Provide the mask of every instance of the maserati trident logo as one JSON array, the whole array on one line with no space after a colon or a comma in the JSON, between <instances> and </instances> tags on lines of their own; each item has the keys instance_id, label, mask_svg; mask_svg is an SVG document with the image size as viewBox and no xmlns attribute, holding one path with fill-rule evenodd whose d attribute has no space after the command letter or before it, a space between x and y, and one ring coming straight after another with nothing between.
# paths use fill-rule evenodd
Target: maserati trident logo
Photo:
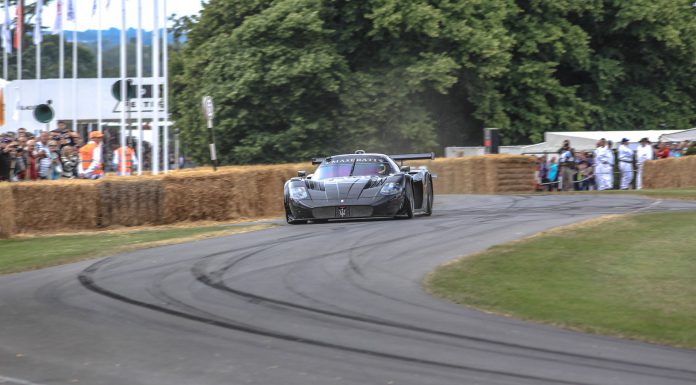
<instances>
[{"instance_id":1,"label":"maserati trident logo","mask_svg":"<svg viewBox=\"0 0 696 385\"><path fill-rule=\"evenodd\" d=\"M338 216L341 218L345 218L347 215L347 207L338 207L337 210Z\"/></svg>"}]
</instances>

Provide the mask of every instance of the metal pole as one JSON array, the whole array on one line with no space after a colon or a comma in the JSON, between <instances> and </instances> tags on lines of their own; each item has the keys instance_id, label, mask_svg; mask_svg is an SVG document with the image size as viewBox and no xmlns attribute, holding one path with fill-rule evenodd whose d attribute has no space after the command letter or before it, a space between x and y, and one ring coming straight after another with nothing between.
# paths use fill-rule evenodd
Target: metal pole
<instances>
[{"instance_id":1,"label":"metal pole","mask_svg":"<svg viewBox=\"0 0 696 385\"><path fill-rule=\"evenodd\" d=\"M103 49L102 26L102 7L100 3L98 3L98 18L97 41L97 80L98 78L97 87L97 93L96 97L97 101L97 119L98 129L100 132L103 131L102 122L102 89L103 67L103 54L102 56Z\"/></svg>"},{"instance_id":2,"label":"metal pole","mask_svg":"<svg viewBox=\"0 0 696 385\"><path fill-rule=\"evenodd\" d=\"M120 63L121 113L120 147L121 151L119 158L121 162L121 169L120 171L123 177L126 173L126 163L124 157L125 153L126 135L126 110L128 101L126 77L126 67L127 63L126 54L126 0L121 0L121 20L120 43Z\"/></svg>"},{"instance_id":3,"label":"metal pole","mask_svg":"<svg viewBox=\"0 0 696 385\"><path fill-rule=\"evenodd\" d=\"M142 127L143 123L142 118L142 88L143 76L142 72L143 68L142 41L142 0L138 0L137 8L138 6L137 23L138 21L137 35L136 62L137 81L136 88L137 118L138 132L137 155L138 157L137 174L142 176L142 168L143 160L142 149L143 131Z\"/></svg>"},{"instance_id":4,"label":"metal pole","mask_svg":"<svg viewBox=\"0 0 696 385\"><path fill-rule=\"evenodd\" d=\"M168 39L167 16L167 0L163 0L163 15L164 19L162 35L163 35L162 43L163 47L163 76L164 80L163 89L164 112L163 141L164 172L168 174L169 168L169 128L168 83Z\"/></svg>"},{"instance_id":5,"label":"metal pole","mask_svg":"<svg viewBox=\"0 0 696 385\"><path fill-rule=\"evenodd\" d=\"M160 97L159 88L160 63L159 58L159 13L158 15L159 7L158 0L153 0L154 26L152 34L152 68L153 90L153 99L154 103L153 107L152 134L153 138L152 155L152 174L156 176L159 172L159 101Z\"/></svg>"},{"instance_id":6,"label":"metal pole","mask_svg":"<svg viewBox=\"0 0 696 385\"><path fill-rule=\"evenodd\" d=\"M72 111L72 125L74 130L77 131L77 87L78 65L77 38L77 28L76 21L73 21L73 30L72 37L73 41L72 56L72 93L71 98L73 106Z\"/></svg>"},{"instance_id":7,"label":"metal pole","mask_svg":"<svg viewBox=\"0 0 696 385\"><path fill-rule=\"evenodd\" d=\"M21 7L21 13L22 21L17 20L17 25L22 27L16 28L16 33L19 34L18 39L17 48L18 52L17 61L17 80L22 80L22 55L23 43L22 39L24 32L23 30L24 28L23 22L24 18L24 9L23 11L24 3L23 5L24 0L18 0L18 7Z\"/></svg>"}]
</instances>

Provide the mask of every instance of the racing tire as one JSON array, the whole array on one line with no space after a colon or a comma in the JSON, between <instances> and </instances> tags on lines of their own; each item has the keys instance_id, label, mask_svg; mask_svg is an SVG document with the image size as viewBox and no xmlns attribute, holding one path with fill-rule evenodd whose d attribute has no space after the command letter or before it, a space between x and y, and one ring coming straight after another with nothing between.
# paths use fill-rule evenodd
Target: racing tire
<instances>
[{"instance_id":1,"label":"racing tire","mask_svg":"<svg viewBox=\"0 0 696 385\"><path fill-rule=\"evenodd\" d=\"M434 193L432 183L432 179L430 179L428 185L428 194L425 212L424 215L429 216L432 214L433 205L434 201Z\"/></svg>"},{"instance_id":2,"label":"racing tire","mask_svg":"<svg viewBox=\"0 0 696 385\"><path fill-rule=\"evenodd\" d=\"M396 218L402 218L409 219L413 218L413 206L411 202L411 199L407 196L406 196L403 201L402 208L397 215Z\"/></svg>"}]
</instances>

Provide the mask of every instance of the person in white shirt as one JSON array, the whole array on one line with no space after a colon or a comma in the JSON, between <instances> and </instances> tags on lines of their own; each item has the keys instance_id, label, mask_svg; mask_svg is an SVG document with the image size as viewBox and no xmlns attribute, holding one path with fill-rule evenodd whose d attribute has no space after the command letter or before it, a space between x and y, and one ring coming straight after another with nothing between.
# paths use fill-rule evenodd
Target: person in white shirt
<instances>
[{"instance_id":1,"label":"person in white shirt","mask_svg":"<svg viewBox=\"0 0 696 385\"><path fill-rule=\"evenodd\" d=\"M629 139L623 138L619 147L618 152L619 168L621 175L620 189L625 190L629 189L631 182L633 178L633 151L628 147Z\"/></svg>"},{"instance_id":2,"label":"person in white shirt","mask_svg":"<svg viewBox=\"0 0 696 385\"><path fill-rule=\"evenodd\" d=\"M647 137L640 140L640 144L636 151L637 176L636 177L636 189L642 189L642 173L644 162L650 160L654 160L654 152L650 142Z\"/></svg>"},{"instance_id":3,"label":"person in white shirt","mask_svg":"<svg viewBox=\"0 0 696 385\"><path fill-rule=\"evenodd\" d=\"M608 188L607 179L606 175L609 170L607 157L606 140L603 138L597 142L597 147L594 151L595 165L595 178L597 190L604 190Z\"/></svg>"}]
</instances>

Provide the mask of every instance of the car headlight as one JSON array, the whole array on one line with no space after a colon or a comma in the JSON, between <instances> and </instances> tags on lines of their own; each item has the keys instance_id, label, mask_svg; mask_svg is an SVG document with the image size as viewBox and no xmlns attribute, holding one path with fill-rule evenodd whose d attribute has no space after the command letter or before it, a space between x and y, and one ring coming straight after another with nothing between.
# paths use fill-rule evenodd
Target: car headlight
<instances>
[{"instance_id":1,"label":"car headlight","mask_svg":"<svg viewBox=\"0 0 696 385\"><path fill-rule=\"evenodd\" d=\"M384 185L381 190L380 193L384 195L392 195L400 193L403 189L401 185L399 183L389 182Z\"/></svg>"},{"instance_id":2,"label":"car headlight","mask_svg":"<svg viewBox=\"0 0 696 385\"><path fill-rule=\"evenodd\" d=\"M309 197L307 190L305 187L299 186L301 187L290 187L289 191L290 193L290 197L293 199L298 200L305 199Z\"/></svg>"}]
</instances>

